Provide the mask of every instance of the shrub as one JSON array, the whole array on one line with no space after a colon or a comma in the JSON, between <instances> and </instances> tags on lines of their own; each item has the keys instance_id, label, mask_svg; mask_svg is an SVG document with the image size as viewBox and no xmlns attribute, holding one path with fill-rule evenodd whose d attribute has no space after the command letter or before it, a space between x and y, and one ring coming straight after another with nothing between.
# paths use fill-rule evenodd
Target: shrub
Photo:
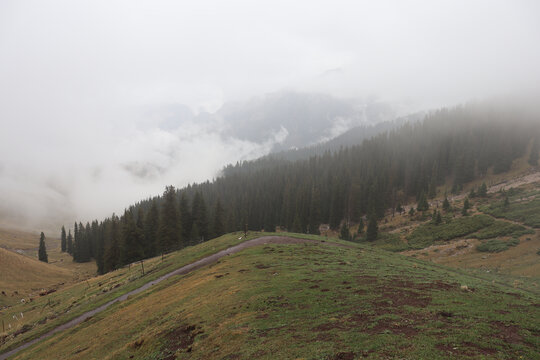
<instances>
[{"instance_id":1,"label":"shrub","mask_svg":"<svg viewBox=\"0 0 540 360\"><path fill-rule=\"evenodd\" d=\"M511 246L515 246L519 244L519 240L517 239L512 239L508 241L504 241L499 239L492 239L494 240L489 240L477 246L477 250L481 252L485 252L496 253L501 252L506 250Z\"/></svg>"},{"instance_id":2,"label":"shrub","mask_svg":"<svg viewBox=\"0 0 540 360\"><path fill-rule=\"evenodd\" d=\"M497 221L492 224L471 235L471 237L479 239L490 239L498 237L506 236L510 236L517 237L527 234L534 234L534 231L526 228L520 225L509 223L502 221Z\"/></svg>"},{"instance_id":3,"label":"shrub","mask_svg":"<svg viewBox=\"0 0 540 360\"><path fill-rule=\"evenodd\" d=\"M437 225L430 223L424 224L416 228L407 238L410 248L419 249L429 246L438 240L449 240L461 237L478 231L493 224L495 220L489 216L483 215L477 215L470 217L464 217L453 220L447 223Z\"/></svg>"}]
</instances>

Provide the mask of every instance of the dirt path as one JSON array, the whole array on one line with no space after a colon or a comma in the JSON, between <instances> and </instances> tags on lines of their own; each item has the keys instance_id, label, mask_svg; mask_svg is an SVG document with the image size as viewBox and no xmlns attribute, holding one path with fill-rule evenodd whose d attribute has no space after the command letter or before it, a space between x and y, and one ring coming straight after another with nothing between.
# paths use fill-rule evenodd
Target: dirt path
<instances>
[{"instance_id":1,"label":"dirt path","mask_svg":"<svg viewBox=\"0 0 540 360\"><path fill-rule=\"evenodd\" d=\"M130 296L136 295L169 278L176 275L183 275L202 267L216 262L222 257L233 254L250 247L266 244L291 244L314 243L343 247L351 247L346 245L329 242L323 242L312 240L286 237L272 236L266 236L247 241L223 250L175 270L162 276L103 305L93 310L89 311L70 321L42 335L35 339L25 343L12 350L0 355L0 360L4 360L13 355L39 342L52 336L57 333L75 326L106 309L117 302L125 301Z\"/></svg>"}]
</instances>

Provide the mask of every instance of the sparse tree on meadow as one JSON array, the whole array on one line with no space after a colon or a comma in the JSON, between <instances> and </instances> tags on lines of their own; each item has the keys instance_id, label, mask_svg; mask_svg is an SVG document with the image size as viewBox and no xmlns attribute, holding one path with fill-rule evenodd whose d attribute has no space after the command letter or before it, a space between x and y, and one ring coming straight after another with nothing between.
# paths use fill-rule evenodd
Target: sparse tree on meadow
<instances>
[{"instance_id":1,"label":"sparse tree on meadow","mask_svg":"<svg viewBox=\"0 0 540 360\"><path fill-rule=\"evenodd\" d=\"M67 246L67 238L65 228L66 227L62 226L61 233L61 252L66 252Z\"/></svg>"},{"instance_id":2,"label":"sparse tree on meadow","mask_svg":"<svg viewBox=\"0 0 540 360\"><path fill-rule=\"evenodd\" d=\"M41 232L40 237L39 247L38 254L38 258L40 261L48 263L48 257L45 244L45 236L43 232Z\"/></svg>"}]
</instances>

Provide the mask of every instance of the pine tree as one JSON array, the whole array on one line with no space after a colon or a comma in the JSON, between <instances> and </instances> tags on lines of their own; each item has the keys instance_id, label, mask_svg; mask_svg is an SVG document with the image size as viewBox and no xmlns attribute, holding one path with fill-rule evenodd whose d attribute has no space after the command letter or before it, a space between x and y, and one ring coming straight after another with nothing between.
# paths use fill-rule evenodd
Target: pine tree
<instances>
[{"instance_id":1,"label":"pine tree","mask_svg":"<svg viewBox=\"0 0 540 360\"><path fill-rule=\"evenodd\" d=\"M435 220L435 225L440 225L442 222L442 218L441 213L436 211Z\"/></svg>"},{"instance_id":2,"label":"pine tree","mask_svg":"<svg viewBox=\"0 0 540 360\"><path fill-rule=\"evenodd\" d=\"M377 221L375 217L376 216L371 216L368 225L366 233L366 240L369 241L374 241L377 239L378 235L378 228Z\"/></svg>"},{"instance_id":3,"label":"pine tree","mask_svg":"<svg viewBox=\"0 0 540 360\"><path fill-rule=\"evenodd\" d=\"M180 246L181 232L179 226L180 223L176 206L176 191L174 186L167 186L163 196L163 201L160 218L159 235L159 252L165 253Z\"/></svg>"},{"instance_id":4,"label":"pine tree","mask_svg":"<svg viewBox=\"0 0 540 360\"><path fill-rule=\"evenodd\" d=\"M218 198L215 208L214 213L213 234L214 237L218 237L224 234L225 234L224 217L224 211L222 207L220 199Z\"/></svg>"},{"instance_id":5,"label":"pine tree","mask_svg":"<svg viewBox=\"0 0 540 360\"><path fill-rule=\"evenodd\" d=\"M315 234L319 234L319 227L321 223L321 209L320 192L317 187L313 187L311 192L311 196L309 216L309 223L310 233Z\"/></svg>"},{"instance_id":6,"label":"pine tree","mask_svg":"<svg viewBox=\"0 0 540 360\"><path fill-rule=\"evenodd\" d=\"M189 242L191 234L191 229L193 221L191 212L189 207L189 203L186 195L186 191L183 191L181 195L179 207L179 211L182 224L182 229L181 227L182 234L182 238L184 242Z\"/></svg>"},{"instance_id":7,"label":"pine tree","mask_svg":"<svg viewBox=\"0 0 540 360\"><path fill-rule=\"evenodd\" d=\"M159 217L159 213L156 202L157 201L153 200L150 209L147 214L144 223L144 252L146 257L151 257L157 255L158 243ZM186 240L189 237L185 237Z\"/></svg>"},{"instance_id":8,"label":"pine tree","mask_svg":"<svg viewBox=\"0 0 540 360\"><path fill-rule=\"evenodd\" d=\"M466 197L464 201L464 203L461 214L463 215L461 216L466 216L468 215L468 211L470 208L470 203L468 198Z\"/></svg>"},{"instance_id":9,"label":"pine tree","mask_svg":"<svg viewBox=\"0 0 540 360\"><path fill-rule=\"evenodd\" d=\"M48 262L48 257L45 244L45 236L43 232L41 232L40 237L39 247L38 254L38 259L43 262Z\"/></svg>"},{"instance_id":10,"label":"pine tree","mask_svg":"<svg viewBox=\"0 0 540 360\"><path fill-rule=\"evenodd\" d=\"M104 274L105 270L104 262L105 246L105 226L104 221L97 226L96 252L94 256L95 256L98 274ZM97 220L96 223L97 225Z\"/></svg>"},{"instance_id":11,"label":"pine tree","mask_svg":"<svg viewBox=\"0 0 540 360\"><path fill-rule=\"evenodd\" d=\"M129 264L142 259L144 257L143 248L143 236L142 231L136 223L134 219L132 209L125 211L123 219L122 236L123 249L122 256L122 264Z\"/></svg>"},{"instance_id":12,"label":"pine tree","mask_svg":"<svg viewBox=\"0 0 540 360\"><path fill-rule=\"evenodd\" d=\"M67 241L67 253L71 255L73 255L73 237L71 233L71 228L68 232Z\"/></svg>"},{"instance_id":13,"label":"pine tree","mask_svg":"<svg viewBox=\"0 0 540 360\"><path fill-rule=\"evenodd\" d=\"M481 197L487 197L487 186L485 182L483 182L479 188L478 191L478 196Z\"/></svg>"},{"instance_id":14,"label":"pine tree","mask_svg":"<svg viewBox=\"0 0 540 360\"><path fill-rule=\"evenodd\" d=\"M200 192L196 192L193 201L191 214L192 214L193 226L197 225L197 230L195 233L192 229L192 234L198 233L199 237L191 239L195 243L202 241L208 240L209 236L209 227L206 207L204 199Z\"/></svg>"},{"instance_id":15,"label":"pine tree","mask_svg":"<svg viewBox=\"0 0 540 360\"><path fill-rule=\"evenodd\" d=\"M295 233L302 233L302 226L301 222L300 217L298 214L296 214L293 222L291 231Z\"/></svg>"},{"instance_id":16,"label":"pine tree","mask_svg":"<svg viewBox=\"0 0 540 360\"><path fill-rule=\"evenodd\" d=\"M73 244L72 254L73 258L74 261L78 261L80 250L79 231L79 227L76 221L74 224Z\"/></svg>"},{"instance_id":17,"label":"pine tree","mask_svg":"<svg viewBox=\"0 0 540 360\"><path fill-rule=\"evenodd\" d=\"M429 209L429 205L427 201L427 199L424 192L421 192L418 202L417 209L419 211L426 211Z\"/></svg>"},{"instance_id":18,"label":"pine tree","mask_svg":"<svg viewBox=\"0 0 540 360\"><path fill-rule=\"evenodd\" d=\"M364 230L364 222L362 217L360 217L359 221L358 230L358 234L361 234Z\"/></svg>"},{"instance_id":19,"label":"pine tree","mask_svg":"<svg viewBox=\"0 0 540 360\"><path fill-rule=\"evenodd\" d=\"M507 210L509 209L510 205L509 197L506 194L503 206L504 209Z\"/></svg>"},{"instance_id":20,"label":"pine tree","mask_svg":"<svg viewBox=\"0 0 540 360\"><path fill-rule=\"evenodd\" d=\"M348 222L343 222L340 232L340 239L345 240L350 240L350 234L349 227L347 223Z\"/></svg>"},{"instance_id":21,"label":"pine tree","mask_svg":"<svg viewBox=\"0 0 540 360\"><path fill-rule=\"evenodd\" d=\"M91 238L92 234L91 229L89 222L88 221L86 225L84 228L84 234L82 238L81 247L80 262L89 262L91 259Z\"/></svg>"},{"instance_id":22,"label":"pine tree","mask_svg":"<svg viewBox=\"0 0 540 360\"><path fill-rule=\"evenodd\" d=\"M66 227L62 226L61 233L61 252L66 252L67 244L67 238L65 228Z\"/></svg>"},{"instance_id":23,"label":"pine tree","mask_svg":"<svg viewBox=\"0 0 540 360\"><path fill-rule=\"evenodd\" d=\"M120 242L121 234L120 223L118 218L114 213L106 226L105 233L105 242L104 263L104 267L105 273L116 269L120 266L121 252Z\"/></svg>"},{"instance_id":24,"label":"pine tree","mask_svg":"<svg viewBox=\"0 0 540 360\"><path fill-rule=\"evenodd\" d=\"M465 210L469 210L471 206L469 200L469 198L465 198L464 203L464 208Z\"/></svg>"},{"instance_id":25,"label":"pine tree","mask_svg":"<svg viewBox=\"0 0 540 360\"><path fill-rule=\"evenodd\" d=\"M449 211L451 207L447 197L445 197L444 201L442 206L444 211L447 212Z\"/></svg>"},{"instance_id":26,"label":"pine tree","mask_svg":"<svg viewBox=\"0 0 540 360\"><path fill-rule=\"evenodd\" d=\"M476 194L474 186L472 189L471 187L471 190L468 196L470 198L475 198L477 194Z\"/></svg>"}]
</instances>

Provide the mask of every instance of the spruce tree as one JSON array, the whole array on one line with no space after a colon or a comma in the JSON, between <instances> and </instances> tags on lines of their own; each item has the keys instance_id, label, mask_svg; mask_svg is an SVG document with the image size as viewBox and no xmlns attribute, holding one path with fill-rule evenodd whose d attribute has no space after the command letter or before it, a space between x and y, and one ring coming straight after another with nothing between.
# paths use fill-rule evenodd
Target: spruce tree
<instances>
[{"instance_id":1,"label":"spruce tree","mask_svg":"<svg viewBox=\"0 0 540 360\"><path fill-rule=\"evenodd\" d=\"M419 211L427 211L429 208L429 204L428 204L426 196L424 192L421 192L418 202L417 209Z\"/></svg>"},{"instance_id":2,"label":"spruce tree","mask_svg":"<svg viewBox=\"0 0 540 360\"><path fill-rule=\"evenodd\" d=\"M485 182L483 182L479 188L478 191L478 196L481 197L487 197L487 186Z\"/></svg>"},{"instance_id":3,"label":"spruce tree","mask_svg":"<svg viewBox=\"0 0 540 360\"><path fill-rule=\"evenodd\" d=\"M71 233L71 228L69 231L68 229L67 244L67 253L71 255L73 255L73 237Z\"/></svg>"},{"instance_id":4,"label":"spruce tree","mask_svg":"<svg viewBox=\"0 0 540 360\"><path fill-rule=\"evenodd\" d=\"M151 257L157 255L158 243L159 217L159 213L156 202L157 201L153 200L150 209L147 214L145 219L144 226L144 251L146 257ZM189 237L185 237L186 240Z\"/></svg>"},{"instance_id":5,"label":"spruce tree","mask_svg":"<svg viewBox=\"0 0 540 360\"><path fill-rule=\"evenodd\" d=\"M510 206L510 203L509 198L506 194L505 199L503 204L503 208L506 210L508 210Z\"/></svg>"},{"instance_id":6,"label":"spruce tree","mask_svg":"<svg viewBox=\"0 0 540 360\"><path fill-rule=\"evenodd\" d=\"M191 229L193 221L192 216L189 205L189 202L185 191L183 191L180 198L179 209L180 217L182 225L181 229L182 233L182 238L184 242L189 242L191 234Z\"/></svg>"},{"instance_id":7,"label":"spruce tree","mask_svg":"<svg viewBox=\"0 0 540 360\"><path fill-rule=\"evenodd\" d=\"M80 251L79 228L79 227L76 221L74 224L73 244L72 254L73 258L74 261L78 261Z\"/></svg>"},{"instance_id":8,"label":"spruce tree","mask_svg":"<svg viewBox=\"0 0 540 360\"><path fill-rule=\"evenodd\" d=\"M192 238L192 242L197 243L203 241L208 240L209 230L209 226L207 214L206 205L203 197L200 192L196 192L193 199L191 215L192 215L193 226L197 226L196 232L192 230L192 234L195 235L198 233L198 238Z\"/></svg>"},{"instance_id":9,"label":"spruce tree","mask_svg":"<svg viewBox=\"0 0 540 360\"><path fill-rule=\"evenodd\" d=\"M38 255L38 259L43 262L48 262L48 257L45 244L45 236L43 232L41 232L40 237Z\"/></svg>"},{"instance_id":10,"label":"spruce tree","mask_svg":"<svg viewBox=\"0 0 540 360\"><path fill-rule=\"evenodd\" d=\"M461 214L463 215L461 216L466 216L468 215L468 211L470 208L470 203L468 198L465 198L464 203Z\"/></svg>"},{"instance_id":11,"label":"spruce tree","mask_svg":"<svg viewBox=\"0 0 540 360\"><path fill-rule=\"evenodd\" d=\"M105 246L105 225L102 221L97 227L97 233L95 253L94 255L96 260L97 270L98 274L104 274L105 272L104 260Z\"/></svg>"},{"instance_id":12,"label":"spruce tree","mask_svg":"<svg viewBox=\"0 0 540 360\"><path fill-rule=\"evenodd\" d=\"M366 240L369 241L374 241L377 239L378 235L378 228L377 221L375 217L376 216L371 216L368 225L366 233Z\"/></svg>"},{"instance_id":13,"label":"spruce tree","mask_svg":"<svg viewBox=\"0 0 540 360\"><path fill-rule=\"evenodd\" d=\"M360 217L359 221L358 230L358 234L361 234L364 230L364 222L362 217Z\"/></svg>"},{"instance_id":14,"label":"spruce tree","mask_svg":"<svg viewBox=\"0 0 540 360\"><path fill-rule=\"evenodd\" d=\"M350 234L349 227L346 221L342 224L340 232L340 239L345 240L350 240Z\"/></svg>"},{"instance_id":15,"label":"spruce tree","mask_svg":"<svg viewBox=\"0 0 540 360\"><path fill-rule=\"evenodd\" d=\"M442 206L444 211L447 212L449 211L451 207L447 197L445 197L444 201Z\"/></svg>"},{"instance_id":16,"label":"spruce tree","mask_svg":"<svg viewBox=\"0 0 540 360\"><path fill-rule=\"evenodd\" d=\"M81 244L81 251L80 262L89 262L91 259L91 238L92 234L91 229L89 222L88 221L86 225L84 228L84 236L82 240L83 240Z\"/></svg>"},{"instance_id":17,"label":"spruce tree","mask_svg":"<svg viewBox=\"0 0 540 360\"><path fill-rule=\"evenodd\" d=\"M310 233L315 234L319 234L319 227L321 223L321 207L320 192L317 187L313 187L311 194L310 204L309 219L309 223Z\"/></svg>"},{"instance_id":18,"label":"spruce tree","mask_svg":"<svg viewBox=\"0 0 540 360\"><path fill-rule=\"evenodd\" d=\"M442 217L440 212L436 212L435 221L435 225L440 225L442 222Z\"/></svg>"},{"instance_id":19,"label":"spruce tree","mask_svg":"<svg viewBox=\"0 0 540 360\"><path fill-rule=\"evenodd\" d=\"M176 248L180 247L181 233L180 233L178 213L176 207L176 191L174 186L167 186L163 195L163 201L160 218L159 235L159 252L165 253Z\"/></svg>"},{"instance_id":20,"label":"spruce tree","mask_svg":"<svg viewBox=\"0 0 540 360\"><path fill-rule=\"evenodd\" d=\"M66 227L62 226L61 233L61 252L66 252L67 246L67 238L65 228Z\"/></svg>"},{"instance_id":21,"label":"spruce tree","mask_svg":"<svg viewBox=\"0 0 540 360\"><path fill-rule=\"evenodd\" d=\"M104 263L104 267L105 273L116 269L120 266L121 255L120 248L121 235L120 222L117 216L114 213L111 218L108 222L108 225L105 230L105 242Z\"/></svg>"},{"instance_id":22,"label":"spruce tree","mask_svg":"<svg viewBox=\"0 0 540 360\"><path fill-rule=\"evenodd\" d=\"M214 237L218 237L224 234L225 234L224 215L224 211L222 207L220 199L218 198L215 208L214 213L213 234Z\"/></svg>"},{"instance_id":23,"label":"spruce tree","mask_svg":"<svg viewBox=\"0 0 540 360\"><path fill-rule=\"evenodd\" d=\"M469 210L471 206L470 203L469 198L465 198L464 203L464 208L465 210Z\"/></svg>"},{"instance_id":24,"label":"spruce tree","mask_svg":"<svg viewBox=\"0 0 540 360\"><path fill-rule=\"evenodd\" d=\"M122 235L122 239L123 249L121 259L123 264L129 264L142 259L144 255L143 250L143 236L142 231L137 225L134 219L132 209L130 209L125 211L123 218Z\"/></svg>"}]
</instances>

